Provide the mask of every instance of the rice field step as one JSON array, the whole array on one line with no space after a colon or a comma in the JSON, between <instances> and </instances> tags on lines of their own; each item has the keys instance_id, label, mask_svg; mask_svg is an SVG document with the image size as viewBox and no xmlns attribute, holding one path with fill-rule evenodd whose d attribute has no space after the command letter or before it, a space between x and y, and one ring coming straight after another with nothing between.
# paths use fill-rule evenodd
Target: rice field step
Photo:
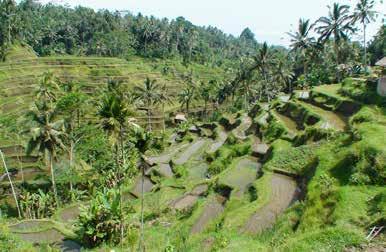
<instances>
[{"instance_id":1,"label":"rice field step","mask_svg":"<svg viewBox=\"0 0 386 252\"><path fill-rule=\"evenodd\" d=\"M323 122L319 126L324 129L330 129L328 128L334 129L340 131L344 131L348 125L348 118L344 116L337 112L334 112L327 110L321 108L312 104L299 101L300 104L310 110L317 114L321 117Z\"/></svg>"}]
</instances>

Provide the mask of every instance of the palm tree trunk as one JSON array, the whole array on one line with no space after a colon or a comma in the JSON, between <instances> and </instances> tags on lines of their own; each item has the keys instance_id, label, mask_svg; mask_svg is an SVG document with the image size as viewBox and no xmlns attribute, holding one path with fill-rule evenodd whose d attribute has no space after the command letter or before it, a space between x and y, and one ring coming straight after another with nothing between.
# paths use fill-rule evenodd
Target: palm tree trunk
<instances>
[{"instance_id":1,"label":"palm tree trunk","mask_svg":"<svg viewBox=\"0 0 386 252\"><path fill-rule=\"evenodd\" d=\"M144 169L145 169L143 161L141 165L142 167L141 185L141 221L140 238L140 251L144 251L144 179L145 173Z\"/></svg>"},{"instance_id":2,"label":"palm tree trunk","mask_svg":"<svg viewBox=\"0 0 386 252\"><path fill-rule=\"evenodd\" d=\"M58 198L56 185L54 173L53 162L53 153L51 152L49 152L49 164L51 175L53 190L55 199L57 206L59 206L59 202Z\"/></svg>"},{"instance_id":3,"label":"palm tree trunk","mask_svg":"<svg viewBox=\"0 0 386 252\"><path fill-rule=\"evenodd\" d=\"M0 149L0 154L2 159L3 165L5 170L10 183L12 192L16 205L18 213L19 218L21 218L21 213L17 198L16 193L14 188L13 183L10 176L8 169L5 162L4 156L1 150Z\"/></svg>"},{"instance_id":4,"label":"palm tree trunk","mask_svg":"<svg viewBox=\"0 0 386 252\"><path fill-rule=\"evenodd\" d=\"M162 105L162 109L163 123L163 132L167 131L166 130L165 117L165 110L164 106L165 106L163 102Z\"/></svg>"},{"instance_id":5,"label":"palm tree trunk","mask_svg":"<svg viewBox=\"0 0 386 252\"><path fill-rule=\"evenodd\" d=\"M364 21L363 24L364 38L363 42L364 50L364 64L365 70L367 73L367 55L366 40L366 25Z\"/></svg>"},{"instance_id":6,"label":"palm tree trunk","mask_svg":"<svg viewBox=\"0 0 386 252\"><path fill-rule=\"evenodd\" d=\"M70 167L70 171L72 174L73 164L73 157L74 147L74 143L72 139L70 142L70 150L69 157ZM71 179L70 180L70 193L74 192L73 191L73 185Z\"/></svg>"},{"instance_id":7,"label":"palm tree trunk","mask_svg":"<svg viewBox=\"0 0 386 252\"><path fill-rule=\"evenodd\" d=\"M20 152L18 152L18 156L17 156L20 168L22 180L23 184L24 182L24 177L23 164L21 158Z\"/></svg>"},{"instance_id":8,"label":"palm tree trunk","mask_svg":"<svg viewBox=\"0 0 386 252\"><path fill-rule=\"evenodd\" d=\"M337 74L337 79L339 83L340 81L340 75L338 67L339 67L340 59L338 44L338 41L334 41L334 49L336 56L336 64L337 64L336 68Z\"/></svg>"},{"instance_id":9,"label":"palm tree trunk","mask_svg":"<svg viewBox=\"0 0 386 252\"><path fill-rule=\"evenodd\" d=\"M149 106L147 109L148 121L148 129L151 133L152 130L151 121L151 114Z\"/></svg>"}]
</instances>

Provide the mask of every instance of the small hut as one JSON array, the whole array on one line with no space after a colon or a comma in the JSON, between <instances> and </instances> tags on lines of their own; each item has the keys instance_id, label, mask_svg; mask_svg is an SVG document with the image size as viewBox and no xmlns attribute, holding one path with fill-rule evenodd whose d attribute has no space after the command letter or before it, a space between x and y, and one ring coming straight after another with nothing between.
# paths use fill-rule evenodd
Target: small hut
<instances>
[{"instance_id":1,"label":"small hut","mask_svg":"<svg viewBox=\"0 0 386 252\"><path fill-rule=\"evenodd\" d=\"M375 63L375 65L380 66L382 69L383 76L378 80L377 91L378 94L384 97L386 96L386 77L385 73L386 65L386 57L383 57L382 59Z\"/></svg>"},{"instance_id":2,"label":"small hut","mask_svg":"<svg viewBox=\"0 0 386 252\"><path fill-rule=\"evenodd\" d=\"M185 114L181 113L177 113L174 119L174 121L176 124L180 123L188 121L187 120Z\"/></svg>"}]
</instances>

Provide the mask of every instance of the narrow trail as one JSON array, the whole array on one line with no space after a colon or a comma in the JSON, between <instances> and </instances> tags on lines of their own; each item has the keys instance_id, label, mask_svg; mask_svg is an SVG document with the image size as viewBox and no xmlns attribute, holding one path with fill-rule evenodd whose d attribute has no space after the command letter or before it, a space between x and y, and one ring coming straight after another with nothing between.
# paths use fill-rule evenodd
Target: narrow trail
<instances>
[{"instance_id":1,"label":"narrow trail","mask_svg":"<svg viewBox=\"0 0 386 252\"><path fill-rule=\"evenodd\" d=\"M271 188L270 199L269 203L264 206L256 211L250 218L240 232L245 233L256 234L260 233L265 229L271 227L275 223L276 219L280 214L284 212L287 207L291 204L296 195L297 187L296 182L291 178L283 175L277 174L273 174L271 181Z\"/></svg>"}]
</instances>

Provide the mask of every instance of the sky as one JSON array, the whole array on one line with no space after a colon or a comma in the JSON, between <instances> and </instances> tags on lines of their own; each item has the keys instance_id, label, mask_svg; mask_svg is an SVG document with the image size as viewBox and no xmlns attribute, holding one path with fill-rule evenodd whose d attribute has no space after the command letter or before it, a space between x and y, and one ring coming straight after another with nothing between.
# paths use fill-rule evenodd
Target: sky
<instances>
[{"instance_id":1,"label":"sky","mask_svg":"<svg viewBox=\"0 0 386 252\"><path fill-rule=\"evenodd\" d=\"M173 19L179 16L183 16L194 24L202 26L214 26L222 30L227 33L239 36L241 32L245 27L249 27L255 34L257 41L262 42L266 41L270 44L288 46L290 42L290 37L285 33L295 29L300 17L316 21L319 17L327 15L328 11L327 5L332 5L333 2L354 6L358 0L245 0L108 0L41 0L42 3L52 2L58 4L67 4L74 7L79 5L96 9L104 9L124 11L127 10L134 14L140 12L145 15L152 15L159 18L167 17L169 19ZM368 38L374 37L382 23L386 13L386 2L381 3L381 0L376 0L377 4L375 10L380 13L377 21L369 25L367 29ZM352 40L361 40L362 36L354 36Z\"/></svg>"}]
</instances>

